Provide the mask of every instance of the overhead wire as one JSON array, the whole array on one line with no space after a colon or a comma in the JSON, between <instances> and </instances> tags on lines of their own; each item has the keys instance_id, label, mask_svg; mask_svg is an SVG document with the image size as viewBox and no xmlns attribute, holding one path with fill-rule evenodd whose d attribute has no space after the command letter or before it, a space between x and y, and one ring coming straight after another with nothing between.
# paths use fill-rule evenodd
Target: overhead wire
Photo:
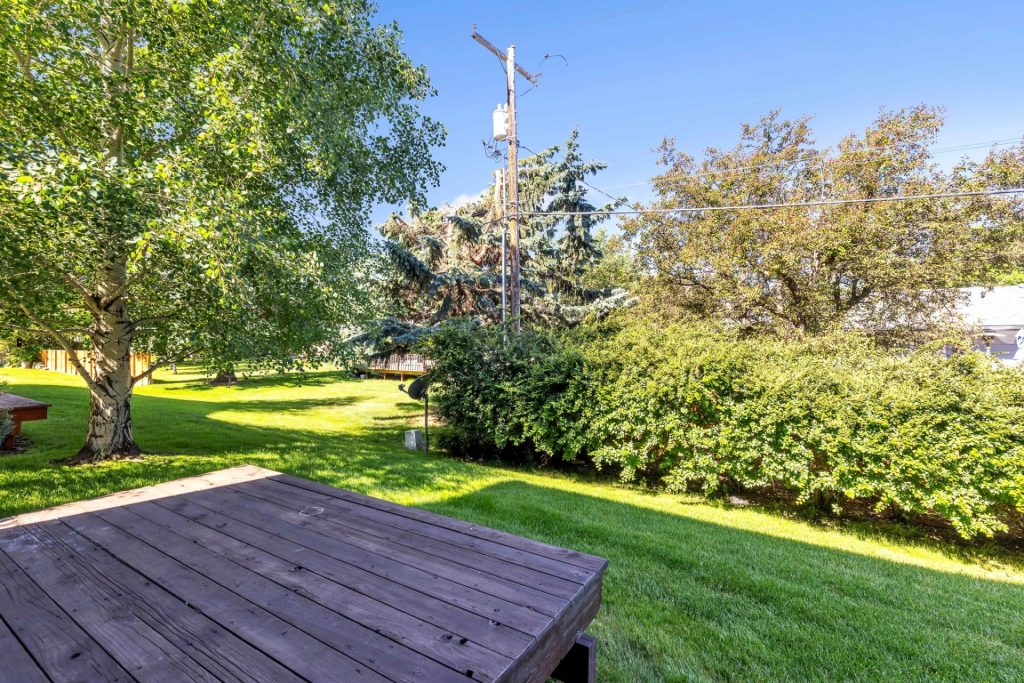
<instances>
[{"instance_id":1,"label":"overhead wire","mask_svg":"<svg viewBox=\"0 0 1024 683\"><path fill-rule=\"evenodd\" d=\"M615 202L621 202L628 201L628 198L624 197L615 197L607 192L597 187L585 180L580 179L582 183L587 186L608 198Z\"/></svg>"},{"instance_id":2,"label":"overhead wire","mask_svg":"<svg viewBox=\"0 0 1024 683\"><path fill-rule=\"evenodd\" d=\"M749 204L714 206L660 208L576 212L542 211L524 212L520 215L547 216L610 215L636 215L653 214L696 213L720 211L763 210L785 208L800 208L822 206L833 206L857 204L882 203L948 198L956 198L1014 194L1024 193L1024 188L1007 188L986 190L920 194L916 195L901 195L852 199L819 200L787 203Z\"/></svg>"},{"instance_id":3,"label":"overhead wire","mask_svg":"<svg viewBox=\"0 0 1024 683\"><path fill-rule=\"evenodd\" d=\"M683 172L662 174L646 180L610 186L611 189L634 187L650 184L654 180L669 180L674 178L691 177L707 177L733 174L737 171L756 170L767 168L783 168L791 166L821 160L796 159L791 161L779 162L768 162L761 164L707 170L697 169L692 173ZM1021 138L1008 138L997 140L967 144L930 150L929 154L939 154L988 147L996 147L1021 143ZM844 151L845 154L856 154L872 151L884 151L903 147L906 143L887 146L867 147ZM855 165L865 165L873 162L874 160L846 162Z\"/></svg>"},{"instance_id":4,"label":"overhead wire","mask_svg":"<svg viewBox=\"0 0 1024 683\"><path fill-rule=\"evenodd\" d=\"M934 199L994 196L1024 193L1024 187L968 191L961 191L880 197L840 199L823 199L799 202L785 202L761 204L744 204L717 206L685 207L580 211L528 211L516 212L519 217L539 216L562 217L593 215L607 216L620 215L637 215L714 212L721 211L765 210L787 208L802 208L900 202L905 201L920 201ZM1019 142L1015 137L996 140L964 144L930 151L931 154ZM580 180L583 184L617 203L624 198L613 195L585 180ZM849 152L884 151L901 147L903 143L885 146L863 147ZM518 146L535 156L540 156L537 152L520 142ZM785 164L806 163L805 159ZM762 164L747 168L766 167ZM743 167L738 167L727 171L731 172ZM768 164L777 166L781 164Z\"/></svg>"}]
</instances>

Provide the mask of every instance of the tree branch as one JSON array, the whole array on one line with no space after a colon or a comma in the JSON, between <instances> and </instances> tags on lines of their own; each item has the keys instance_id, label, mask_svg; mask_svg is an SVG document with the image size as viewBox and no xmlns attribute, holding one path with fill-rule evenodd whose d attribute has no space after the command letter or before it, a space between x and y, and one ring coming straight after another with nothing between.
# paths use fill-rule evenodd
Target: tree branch
<instances>
[{"instance_id":1,"label":"tree branch","mask_svg":"<svg viewBox=\"0 0 1024 683\"><path fill-rule=\"evenodd\" d=\"M60 331L48 326L46 322L31 312L25 304L18 300L16 292L8 286L7 291L12 301L16 301L17 305L30 320L40 327L66 351L73 365L90 389L96 390L97 384L83 365L76 351L70 342Z\"/></svg>"},{"instance_id":2,"label":"tree branch","mask_svg":"<svg viewBox=\"0 0 1024 683\"><path fill-rule=\"evenodd\" d=\"M84 328L62 328L58 329L54 326L50 325L54 332L62 334L67 334L71 333L87 335L95 338L99 336L95 331ZM39 329L26 327L9 323L0 323L0 325L19 331L27 333L48 335L52 332L47 329Z\"/></svg>"},{"instance_id":3,"label":"tree branch","mask_svg":"<svg viewBox=\"0 0 1024 683\"><path fill-rule=\"evenodd\" d=\"M157 370L167 365L172 361L168 360L160 360L155 363L151 363L150 367L146 370L138 375L132 377L131 381L133 386L146 378L151 376Z\"/></svg>"},{"instance_id":4,"label":"tree branch","mask_svg":"<svg viewBox=\"0 0 1024 683\"><path fill-rule=\"evenodd\" d=\"M155 316L140 318L128 324L126 328L126 333L130 335L141 330L138 329L143 325L147 323L171 319L172 315L162 315L160 316Z\"/></svg>"},{"instance_id":5,"label":"tree branch","mask_svg":"<svg viewBox=\"0 0 1024 683\"><path fill-rule=\"evenodd\" d=\"M72 275L65 272L61 272L62 279L81 295L84 300L88 309L93 313L100 316L103 312L95 296L76 278Z\"/></svg>"}]
</instances>

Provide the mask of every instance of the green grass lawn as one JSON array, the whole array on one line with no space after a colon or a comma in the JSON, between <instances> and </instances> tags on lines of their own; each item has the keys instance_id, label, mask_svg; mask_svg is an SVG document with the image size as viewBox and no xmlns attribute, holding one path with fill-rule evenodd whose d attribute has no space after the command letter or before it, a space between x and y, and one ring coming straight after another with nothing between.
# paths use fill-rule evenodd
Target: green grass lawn
<instances>
[{"instance_id":1,"label":"green grass lawn","mask_svg":"<svg viewBox=\"0 0 1024 683\"><path fill-rule=\"evenodd\" d=\"M9 391L52 403L49 421L26 423L24 430L35 446L29 454L0 458L0 517L248 462L608 557L603 607L590 630L599 638L599 678L609 681L915 680L1024 681L1024 557L996 547L944 544L907 529L863 524L826 527L751 508L727 508L684 496L647 493L582 478L480 465L403 450L402 433L421 408L396 390L396 382L347 380L334 373L260 378L236 387L207 387L195 376L159 374L157 384L138 389L133 405L136 437L143 448L156 453L140 461L71 468L50 465L49 460L72 454L81 443L87 415L87 392L77 379L44 371L0 370Z\"/></svg>"}]
</instances>

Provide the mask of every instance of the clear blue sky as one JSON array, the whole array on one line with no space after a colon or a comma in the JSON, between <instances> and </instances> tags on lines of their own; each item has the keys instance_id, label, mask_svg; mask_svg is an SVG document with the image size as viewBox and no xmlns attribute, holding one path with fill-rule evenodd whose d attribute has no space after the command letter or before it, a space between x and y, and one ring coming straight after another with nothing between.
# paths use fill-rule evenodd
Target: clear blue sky
<instances>
[{"instance_id":1,"label":"clear blue sky","mask_svg":"<svg viewBox=\"0 0 1024 683\"><path fill-rule=\"evenodd\" d=\"M594 183L614 194L646 201L651 195L645 181L657 172L653 150L665 136L675 136L681 149L698 156L708 145L729 146L736 142L739 125L778 107L789 117L809 114L819 143L833 144L844 134L862 129L883 107L893 109L923 102L947 108L947 123L937 148L1019 137L1024 133L1024 2L1020 0L721 0L713 3L690 0L597 0L590 2L510 0L381 0L378 19L397 21L405 34L405 51L415 62L426 65L438 94L423 109L448 127L447 145L435 154L447 167L440 186L428 195L433 206L479 191L489 183L496 162L485 157L480 141L490 136L491 110L504 99L504 78L499 61L469 37L472 25L500 49L514 43L524 68L544 73L538 88L519 99L519 133L522 144L536 150L562 141L574 126L579 126L584 155L610 164ZM939 154L938 160L951 164L960 154L981 155L985 150ZM383 207L373 214L376 222L388 214ZM564 56L543 62L545 54ZM520 78L520 93L530 85Z\"/></svg>"}]
</instances>

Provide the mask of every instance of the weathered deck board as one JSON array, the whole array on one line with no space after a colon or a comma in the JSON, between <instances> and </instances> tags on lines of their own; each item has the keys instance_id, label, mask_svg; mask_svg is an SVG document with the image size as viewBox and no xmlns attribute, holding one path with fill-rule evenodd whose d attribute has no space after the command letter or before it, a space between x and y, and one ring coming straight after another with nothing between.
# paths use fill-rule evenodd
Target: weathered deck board
<instances>
[{"instance_id":1,"label":"weathered deck board","mask_svg":"<svg viewBox=\"0 0 1024 683\"><path fill-rule=\"evenodd\" d=\"M138 538L160 538L160 548L167 556L187 563L212 581L274 614L351 659L356 664L346 663L354 676L358 675L367 680L382 680L371 673L383 662L395 662L388 672L390 678L408 683L425 680L461 680L454 672L412 652L362 625L344 617L291 590L287 589L243 565L232 562L174 532L170 532L127 510L114 509L97 513L103 520Z\"/></svg>"},{"instance_id":2,"label":"weathered deck board","mask_svg":"<svg viewBox=\"0 0 1024 683\"><path fill-rule=\"evenodd\" d=\"M490 649L510 657L517 656L532 640L533 636L444 600L443 596L410 588L398 582L287 539L266 532L185 500L169 500L156 503L229 537L260 548L281 559L314 572L419 618L449 629L464 638L473 633L473 638ZM419 589L431 591L431 585L420 584Z\"/></svg>"},{"instance_id":3,"label":"weathered deck board","mask_svg":"<svg viewBox=\"0 0 1024 683\"><path fill-rule=\"evenodd\" d=\"M367 571L393 583L425 592L486 618L499 621L532 637L541 631L551 617L455 582L448 578L379 554L319 533L315 530L297 526L289 532L288 540L308 549ZM258 513L236 506L220 503L219 508L246 521L236 525L232 535L247 529L256 530L263 524L273 524L274 516L261 517ZM191 501L202 505L202 499L192 497ZM245 536L251 539L252 533L245 530Z\"/></svg>"},{"instance_id":4,"label":"weathered deck board","mask_svg":"<svg viewBox=\"0 0 1024 683\"><path fill-rule=\"evenodd\" d=\"M349 519L362 524L364 519L374 524L375 529L381 524L387 525L385 532L394 535L396 530L404 531L445 555L450 554L453 546L471 554L460 553L460 557L472 557L475 564L491 560L490 565L525 569L519 577L538 587L550 585L552 594L557 594L568 586L578 586L590 578L593 571L553 558L469 534L375 506L369 506L342 496L337 496L305 487L298 487L273 478L239 485L238 490L276 490L299 499L323 501L336 516ZM562 580L556 582L552 577Z\"/></svg>"},{"instance_id":5,"label":"weathered deck board","mask_svg":"<svg viewBox=\"0 0 1024 683\"><path fill-rule=\"evenodd\" d=\"M74 552L68 552L42 540L47 535L36 531L31 527L23 527L12 541L4 544L4 550L30 578L47 590L48 595L84 629L134 677L154 681L178 681L183 680L216 681L215 677L156 629L139 617L140 605L132 604L131 596L126 600L116 599L124 596L108 577L86 566Z\"/></svg>"},{"instance_id":6,"label":"weathered deck board","mask_svg":"<svg viewBox=\"0 0 1024 683\"><path fill-rule=\"evenodd\" d=\"M243 521L250 520L258 525L273 527L282 520L288 522L291 536L314 548L324 548L334 556L342 558L354 554L360 557L360 566L404 574L409 573L397 565L413 570L416 575L412 582L421 582L425 576L436 576L453 585L453 592L460 593L473 589L468 598L479 603L486 616L504 615L504 622L532 633L536 632L533 625L546 625L547 619L535 619L537 615L553 616L557 611L550 595L490 576L482 572L422 553L389 546L374 539L333 526L312 515L306 515L263 501L254 500L238 491L229 491L214 497L199 494L190 499Z\"/></svg>"},{"instance_id":7,"label":"weathered deck board","mask_svg":"<svg viewBox=\"0 0 1024 683\"><path fill-rule=\"evenodd\" d=\"M149 486L110 494L105 496L74 502L0 520L0 530L31 523L47 521L78 514L128 505L132 503L165 498L181 494L227 486L277 475L274 471L248 465L210 472L204 475L169 481Z\"/></svg>"},{"instance_id":8,"label":"weathered deck board","mask_svg":"<svg viewBox=\"0 0 1024 683\"><path fill-rule=\"evenodd\" d=\"M367 514L370 509L318 494L308 494L299 489L271 484L264 486L247 484L239 486L236 490L299 512L305 508L319 508L323 510L317 517L338 526L391 545L414 549L423 553L459 563L479 571L555 596L572 597L586 578L566 578L541 571L527 564L528 558L501 559L479 552L455 539L439 540L432 535L423 534L409 528L421 523L385 513ZM536 566L541 566L541 557Z\"/></svg>"},{"instance_id":9,"label":"weathered deck board","mask_svg":"<svg viewBox=\"0 0 1024 683\"><path fill-rule=\"evenodd\" d=\"M142 622L131 626L139 632L158 632L221 681L297 681L301 680L286 669L136 572L109 553L86 539L62 522L54 521L26 527L41 544L40 552L51 555L77 591L90 592L106 602L114 619ZM122 603L130 604L130 613L124 610ZM109 652L123 646L118 642Z\"/></svg>"},{"instance_id":10,"label":"weathered deck board","mask_svg":"<svg viewBox=\"0 0 1024 683\"><path fill-rule=\"evenodd\" d=\"M169 510L148 503L133 507L133 512L201 546L257 573L288 589L429 658L435 659L458 671L472 670L486 674L492 679L508 666L510 659L483 648L476 643L425 622L310 571L304 566L286 562L270 554L234 540L206 527L182 518ZM407 653L410 659L418 658Z\"/></svg>"},{"instance_id":11,"label":"weathered deck board","mask_svg":"<svg viewBox=\"0 0 1024 683\"><path fill-rule=\"evenodd\" d=\"M254 467L246 466L67 505L0 521L0 680L289 681L541 681L557 667L598 610L605 560Z\"/></svg>"},{"instance_id":12,"label":"weathered deck board","mask_svg":"<svg viewBox=\"0 0 1024 683\"><path fill-rule=\"evenodd\" d=\"M187 565L174 560L141 540L91 514L66 518L64 522L94 542L122 558L131 558L132 566L148 578L173 593L181 600L193 607L280 662L299 675L310 680L328 681L344 675L347 680L382 680L337 651L281 618L213 582Z\"/></svg>"},{"instance_id":13,"label":"weathered deck board","mask_svg":"<svg viewBox=\"0 0 1024 683\"><path fill-rule=\"evenodd\" d=\"M132 681L128 673L31 579L0 549L0 615L25 649L47 674L57 680L81 680Z\"/></svg>"},{"instance_id":14,"label":"weathered deck board","mask_svg":"<svg viewBox=\"0 0 1024 683\"><path fill-rule=\"evenodd\" d=\"M598 572L603 572L607 564L605 559L504 532L436 514L425 510L399 505L395 503L332 487L319 483L280 473L274 480L339 498L356 502L366 506L460 532L471 537L494 541L510 547L523 549L539 556L560 559L567 563Z\"/></svg>"},{"instance_id":15,"label":"weathered deck board","mask_svg":"<svg viewBox=\"0 0 1024 683\"><path fill-rule=\"evenodd\" d=\"M13 633L1 619L0 622L0 663L0 683L45 683L49 681L47 677L24 648Z\"/></svg>"},{"instance_id":16,"label":"weathered deck board","mask_svg":"<svg viewBox=\"0 0 1024 683\"><path fill-rule=\"evenodd\" d=\"M379 574L355 564L361 558L347 555L342 559L284 538L186 501L158 501L161 506L175 511L188 518L215 529L226 536L258 547L282 559L372 597L381 602L403 610L435 625L467 638L471 632L474 640L499 653L514 657L531 642L532 636L466 608L448 601L443 580L437 578L433 585L441 590L426 592L418 591L397 582L404 577L387 573ZM548 619L536 613L538 634Z\"/></svg>"}]
</instances>

